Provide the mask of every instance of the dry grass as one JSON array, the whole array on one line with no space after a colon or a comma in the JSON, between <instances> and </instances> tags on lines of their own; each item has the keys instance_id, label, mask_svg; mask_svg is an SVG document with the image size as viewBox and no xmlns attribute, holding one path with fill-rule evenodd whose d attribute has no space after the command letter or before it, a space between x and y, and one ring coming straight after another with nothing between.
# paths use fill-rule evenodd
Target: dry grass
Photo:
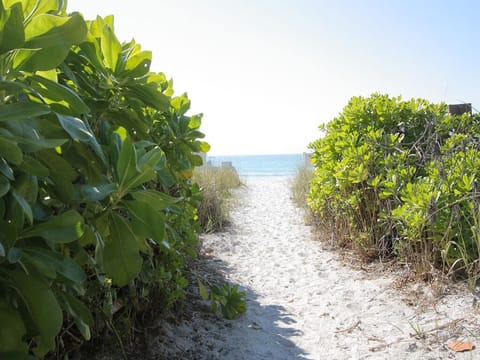
<instances>
[{"instance_id":1,"label":"dry grass","mask_svg":"<svg viewBox=\"0 0 480 360\"><path fill-rule=\"evenodd\" d=\"M198 210L198 215L203 231L208 232L215 232L223 229L225 225L229 223L230 212L232 204L231 200L232 190L239 187L241 183L238 173L234 168L220 167L204 167L196 169L193 180L198 183L202 191L203 198Z\"/></svg>"},{"instance_id":2,"label":"dry grass","mask_svg":"<svg viewBox=\"0 0 480 360\"><path fill-rule=\"evenodd\" d=\"M313 169L311 165L305 163L298 167L295 177L291 179L290 187L292 195L292 199L295 205L301 208L308 209L307 198L310 187L310 182L313 177Z\"/></svg>"}]
</instances>

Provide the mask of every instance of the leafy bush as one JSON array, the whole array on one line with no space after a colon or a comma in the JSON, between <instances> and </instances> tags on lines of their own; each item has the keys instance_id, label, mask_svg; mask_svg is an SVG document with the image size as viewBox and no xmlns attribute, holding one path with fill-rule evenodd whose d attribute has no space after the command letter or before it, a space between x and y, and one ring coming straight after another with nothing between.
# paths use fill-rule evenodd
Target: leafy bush
<instances>
[{"instance_id":1,"label":"leafy bush","mask_svg":"<svg viewBox=\"0 0 480 360\"><path fill-rule=\"evenodd\" d=\"M216 167L206 166L208 167L197 168L194 173L194 181L198 183L202 191L202 199L198 209L199 220L203 230L206 232L214 232L222 229L229 220L231 205L231 190L240 186L241 182L238 173L234 168L226 167Z\"/></svg>"},{"instance_id":2,"label":"leafy bush","mask_svg":"<svg viewBox=\"0 0 480 360\"><path fill-rule=\"evenodd\" d=\"M80 336L87 340L94 334L114 327L114 320L126 317L134 318L136 312L148 305L154 293L161 298L160 307L168 307L181 297L187 282L183 272L186 258L195 255L199 226L195 215L201 198L199 188L190 181L194 167L203 163L196 153L208 151L208 145L198 140L204 136L199 130L201 115L186 116L190 103L186 95L173 97L172 83L163 74L150 72L151 54L134 42L120 43L115 36L112 16L85 22L79 13L67 14L64 0L2 0L0 4L0 177L0 321L0 358L24 358L29 352L41 357L67 341L77 344ZM63 327L71 329L62 336L77 333L72 338L55 340Z\"/></svg>"},{"instance_id":3,"label":"leafy bush","mask_svg":"<svg viewBox=\"0 0 480 360\"><path fill-rule=\"evenodd\" d=\"M220 308L222 315L227 319L231 320L236 318L245 313L247 308L246 305L246 297L247 295L245 291L239 291L238 285L232 285L225 283L222 285L209 285L210 293L200 280L198 280L200 295L203 300L210 300L211 308L214 313Z\"/></svg>"},{"instance_id":4,"label":"leafy bush","mask_svg":"<svg viewBox=\"0 0 480 360\"><path fill-rule=\"evenodd\" d=\"M310 145L314 151L313 160L315 168L309 198L310 207L320 218L322 227L339 243L352 243L368 253L383 256L396 255L415 264L422 271L429 270L433 266L442 267L446 270L460 270L474 278L478 275L480 245L478 232L479 212L479 196L477 180L480 173L480 116L474 115L449 116L446 105L431 104L424 100L403 101L399 98L391 98L385 95L374 94L369 98L353 97L341 114L324 127L325 136Z\"/></svg>"}]
</instances>

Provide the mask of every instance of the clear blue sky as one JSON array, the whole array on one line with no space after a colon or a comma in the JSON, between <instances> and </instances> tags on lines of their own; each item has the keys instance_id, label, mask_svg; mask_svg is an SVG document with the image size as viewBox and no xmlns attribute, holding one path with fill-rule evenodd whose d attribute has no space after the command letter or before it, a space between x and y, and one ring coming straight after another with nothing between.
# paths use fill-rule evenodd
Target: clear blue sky
<instances>
[{"instance_id":1,"label":"clear blue sky","mask_svg":"<svg viewBox=\"0 0 480 360\"><path fill-rule=\"evenodd\" d=\"M68 0L68 11L80 11L88 20L97 15L115 15L115 29L120 41L136 40L146 49L153 51L152 71L163 72L172 80L177 94L187 92L192 102L192 113L204 113L203 129L212 148L212 155L284 153L298 153L306 150L308 143L319 137L318 125L334 118L346 104L349 98L357 95L368 96L375 91L405 98L420 97L436 102L458 103L471 102L475 108L480 108L480 1L444 0L349 0L134 0Z\"/></svg>"}]
</instances>

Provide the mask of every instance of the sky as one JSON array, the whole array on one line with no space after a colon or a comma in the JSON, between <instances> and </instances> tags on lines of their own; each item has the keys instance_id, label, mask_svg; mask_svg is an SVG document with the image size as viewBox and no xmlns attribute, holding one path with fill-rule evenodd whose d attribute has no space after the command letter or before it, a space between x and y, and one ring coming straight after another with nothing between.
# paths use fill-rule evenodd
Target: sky
<instances>
[{"instance_id":1,"label":"sky","mask_svg":"<svg viewBox=\"0 0 480 360\"><path fill-rule=\"evenodd\" d=\"M321 136L318 126L331 120L339 114L352 96L368 96L376 92L404 98L424 98L433 102L459 103L470 102L475 109L480 109L480 30L478 23L480 1L450 0L186 0L68 0L68 12L80 11L86 19L113 14L115 18L115 32L120 41L137 40L145 50L153 51L152 71L164 73L173 80L175 94L187 93L192 103L190 114L204 113L202 128L211 147L210 155L280 154L300 153L308 150L308 144Z\"/></svg>"}]
</instances>

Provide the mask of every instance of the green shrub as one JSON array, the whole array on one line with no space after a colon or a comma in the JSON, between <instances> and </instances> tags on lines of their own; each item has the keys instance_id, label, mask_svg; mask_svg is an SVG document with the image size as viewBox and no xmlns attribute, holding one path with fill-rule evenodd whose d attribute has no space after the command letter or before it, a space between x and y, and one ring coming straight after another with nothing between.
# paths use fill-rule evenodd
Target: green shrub
<instances>
[{"instance_id":1,"label":"green shrub","mask_svg":"<svg viewBox=\"0 0 480 360\"><path fill-rule=\"evenodd\" d=\"M65 0L4 1L0 1L0 31L2 38L0 49L0 321L0 358L24 358L29 352L41 357L69 342L105 333L123 320L134 321L136 314L150 304L153 295L158 295L156 306L166 308L181 298L187 282L184 273L186 258L195 255L199 227L196 215L200 199L199 187L191 183L192 170L203 162L196 153L208 151L208 145L198 140L204 136L199 130L202 116L186 116L190 103L186 95L173 96L172 84L163 74L150 72L151 54L134 42L120 43L114 34L112 16L86 22L77 12L67 16Z\"/></svg>"},{"instance_id":2,"label":"green shrub","mask_svg":"<svg viewBox=\"0 0 480 360\"><path fill-rule=\"evenodd\" d=\"M194 181L198 183L202 191L202 200L198 209L198 215L201 226L205 232L212 232L220 230L229 222L231 206L231 190L240 186L241 182L238 173L234 168L226 167L216 167L206 166L208 167L197 168L194 173Z\"/></svg>"},{"instance_id":3,"label":"green shrub","mask_svg":"<svg viewBox=\"0 0 480 360\"><path fill-rule=\"evenodd\" d=\"M412 262L423 271L431 269L431 265L447 269L460 269L473 278L478 274L480 244L478 240L479 198L477 179L480 174L480 117L476 115L449 116L446 105L431 104L424 100L403 101L399 98L391 98L385 95L374 94L369 98L353 97L339 116L323 127L325 136L311 144L315 169L308 202L319 218L324 231L329 231L338 243L351 243L367 252L383 256L395 255Z\"/></svg>"}]
</instances>

